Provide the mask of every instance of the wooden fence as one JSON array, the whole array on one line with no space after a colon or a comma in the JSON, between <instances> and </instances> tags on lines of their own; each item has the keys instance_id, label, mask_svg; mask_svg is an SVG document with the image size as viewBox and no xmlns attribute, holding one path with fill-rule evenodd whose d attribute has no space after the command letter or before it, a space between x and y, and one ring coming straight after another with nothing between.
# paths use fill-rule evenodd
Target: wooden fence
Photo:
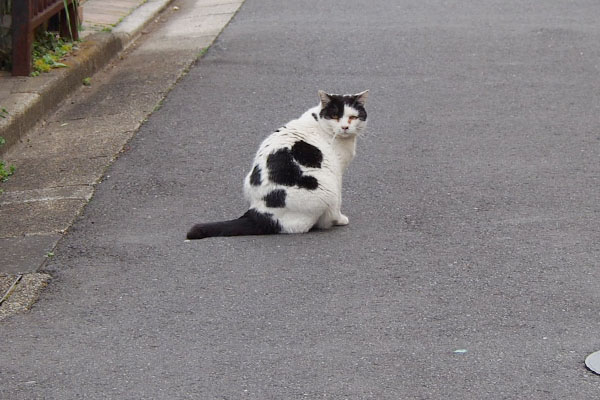
<instances>
[{"instance_id":1,"label":"wooden fence","mask_svg":"<svg viewBox=\"0 0 600 400\"><path fill-rule=\"evenodd\" d=\"M53 17L58 14L59 22L60 35L64 37L70 37L71 30L74 40L78 40L78 25L76 5L76 0L14 0L12 7L13 47L12 52L13 56L12 63L12 74L18 76L27 76L31 74L32 68L32 46L34 38L34 32L36 28ZM70 31L68 22L66 21L70 21Z\"/></svg>"}]
</instances>

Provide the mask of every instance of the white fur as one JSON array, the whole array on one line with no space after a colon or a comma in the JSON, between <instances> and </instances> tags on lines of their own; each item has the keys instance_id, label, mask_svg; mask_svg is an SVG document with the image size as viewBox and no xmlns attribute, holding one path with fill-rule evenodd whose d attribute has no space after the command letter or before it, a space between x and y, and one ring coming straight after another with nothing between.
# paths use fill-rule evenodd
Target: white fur
<instances>
[{"instance_id":1,"label":"white fur","mask_svg":"<svg viewBox=\"0 0 600 400\"><path fill-rule=\"evenodd\" d=\"M285 127L267 137L261 144L252 165L258 165L262 172L262 183L259 187L250 184L251 171L246 177L244 183L244 194L251 207L260 212L272 214L278 221L282 228L282 233L300 233L308 231L315 226L324 230L334 225L346 225L349 221L347 217L341 213L342 193L342 176L349 163L355 156L357 135L366 128L366 121L349 117L359 115L352 107L346 107L343 117L337 120L319 118L317 122L312 114L318 115L322 108L322 103L304 113L300 118L290 121ZM281 148L291 148L299 139L316 147L322 152L323 158L320 168L310 168L300 165L302 172L317 179L318 187L312 190L275 184L268 180L267 157ZM270 208L265 206L264 197L275 189L284 189L287 194L284 208ZM366 99L366 92L362 92L363 98Z\"/></svg>"}]
</instances>

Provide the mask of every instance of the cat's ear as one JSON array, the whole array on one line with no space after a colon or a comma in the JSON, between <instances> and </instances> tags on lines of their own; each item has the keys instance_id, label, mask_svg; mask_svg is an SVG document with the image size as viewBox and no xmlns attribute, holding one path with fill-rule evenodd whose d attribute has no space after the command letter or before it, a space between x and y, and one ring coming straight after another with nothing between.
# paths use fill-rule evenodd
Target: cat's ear
<instances>
[{"instance_id":1,"label":"cat's ear","mask_svg":"<svg viewBox=\"0 0 600 400\"><path fill-rule=\"evenodd\" d=\"M365 106L366 101L368 97L369 90L366 90L364 91L354 95L355 99L355 102L359 104L363 107Z\"/></svg>"},{"instance_id":2,"label":"cat's ear","mask_svg":"<svg viewBox=\"0 0 600 400\"><path fill-rule=\"evenodd\" d=\"M331 100L330 95L325 92L326 91L320 90L318 92L319 97L321 102L322 108L324 108L328 105Z\"/></svg>"}]
</instances>

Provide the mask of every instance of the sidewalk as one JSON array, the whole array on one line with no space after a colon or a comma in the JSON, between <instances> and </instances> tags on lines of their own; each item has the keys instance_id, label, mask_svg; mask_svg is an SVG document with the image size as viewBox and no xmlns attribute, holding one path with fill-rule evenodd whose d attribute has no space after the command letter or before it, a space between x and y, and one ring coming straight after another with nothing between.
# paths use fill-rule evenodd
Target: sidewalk
<instances>
[{"instance_id":1,"label":"sidewalk","mask_svg":"<svg viewBox=\"0 0 600 400\"><path fill-rule=\"evenodd\" d=\"M65 61L69 68L55 70L37 77L14 77L7 71L0 71L0 105L8 111L7 117L0 120L0 136L6 140L6 145L0 148L0 155L6 152L10 146L16 143L38 122L74 90L81 85L82 80L100 69L120 51L124 49L141 32L139 31L173 0L87 0L83 5L83 19L81 37L83 41L75 56Z\"/></svg>"},{"instance_id":2,"label":"sidewalk","mask_svg":"<svg viewBox=\"0 0 600 400\"><path fill-rule=\"evenodd\" d=\"M53 254L53 249L93 195L95 186L102 178L107 168L176 81L205 48L209 46L242 4L236 0L125 0L87 0L83 7L84 21L83 40L75 56L65 61L71 67L52 71L34 78L5 75L0 80L0 105L8 110L10 116L0 122L0 134L8 141L0 158L18 167L15 175L0 185L4 192L0 196L0 303L5 294L11 294L0 306L0 318L29 306L50 277L38 271ZM186 31L176 35L162 35L149 39L139 34L156 28L160 24L149 24L159 18L162 28L177 24ZM115 66L104 68L132 43ZM82 80L91 76L92 85L83 89ZM138 48L138 41L146 44L146 53Z\"/></svg>"}]
</instances>

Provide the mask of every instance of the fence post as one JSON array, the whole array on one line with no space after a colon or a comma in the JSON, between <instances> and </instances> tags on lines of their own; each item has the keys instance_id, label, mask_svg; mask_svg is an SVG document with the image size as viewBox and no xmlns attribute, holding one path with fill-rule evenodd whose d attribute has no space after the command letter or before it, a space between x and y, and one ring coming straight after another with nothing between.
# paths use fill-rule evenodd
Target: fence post
<instances>
[{"instance_id":1,"label":"fence post","mask_svg":"<svg viewBox=\"0 0 600 400\"><path fill-rule=\"evenodd\" d=\"M32 68L32 55L31 51L33 42L34 33L31 27L31 0L18 0L13 2L12 6L13 10L13 14L12 25L13 27L12 74L16 76L26 76L30 75Z\"/></svg>"}]
</instances>

